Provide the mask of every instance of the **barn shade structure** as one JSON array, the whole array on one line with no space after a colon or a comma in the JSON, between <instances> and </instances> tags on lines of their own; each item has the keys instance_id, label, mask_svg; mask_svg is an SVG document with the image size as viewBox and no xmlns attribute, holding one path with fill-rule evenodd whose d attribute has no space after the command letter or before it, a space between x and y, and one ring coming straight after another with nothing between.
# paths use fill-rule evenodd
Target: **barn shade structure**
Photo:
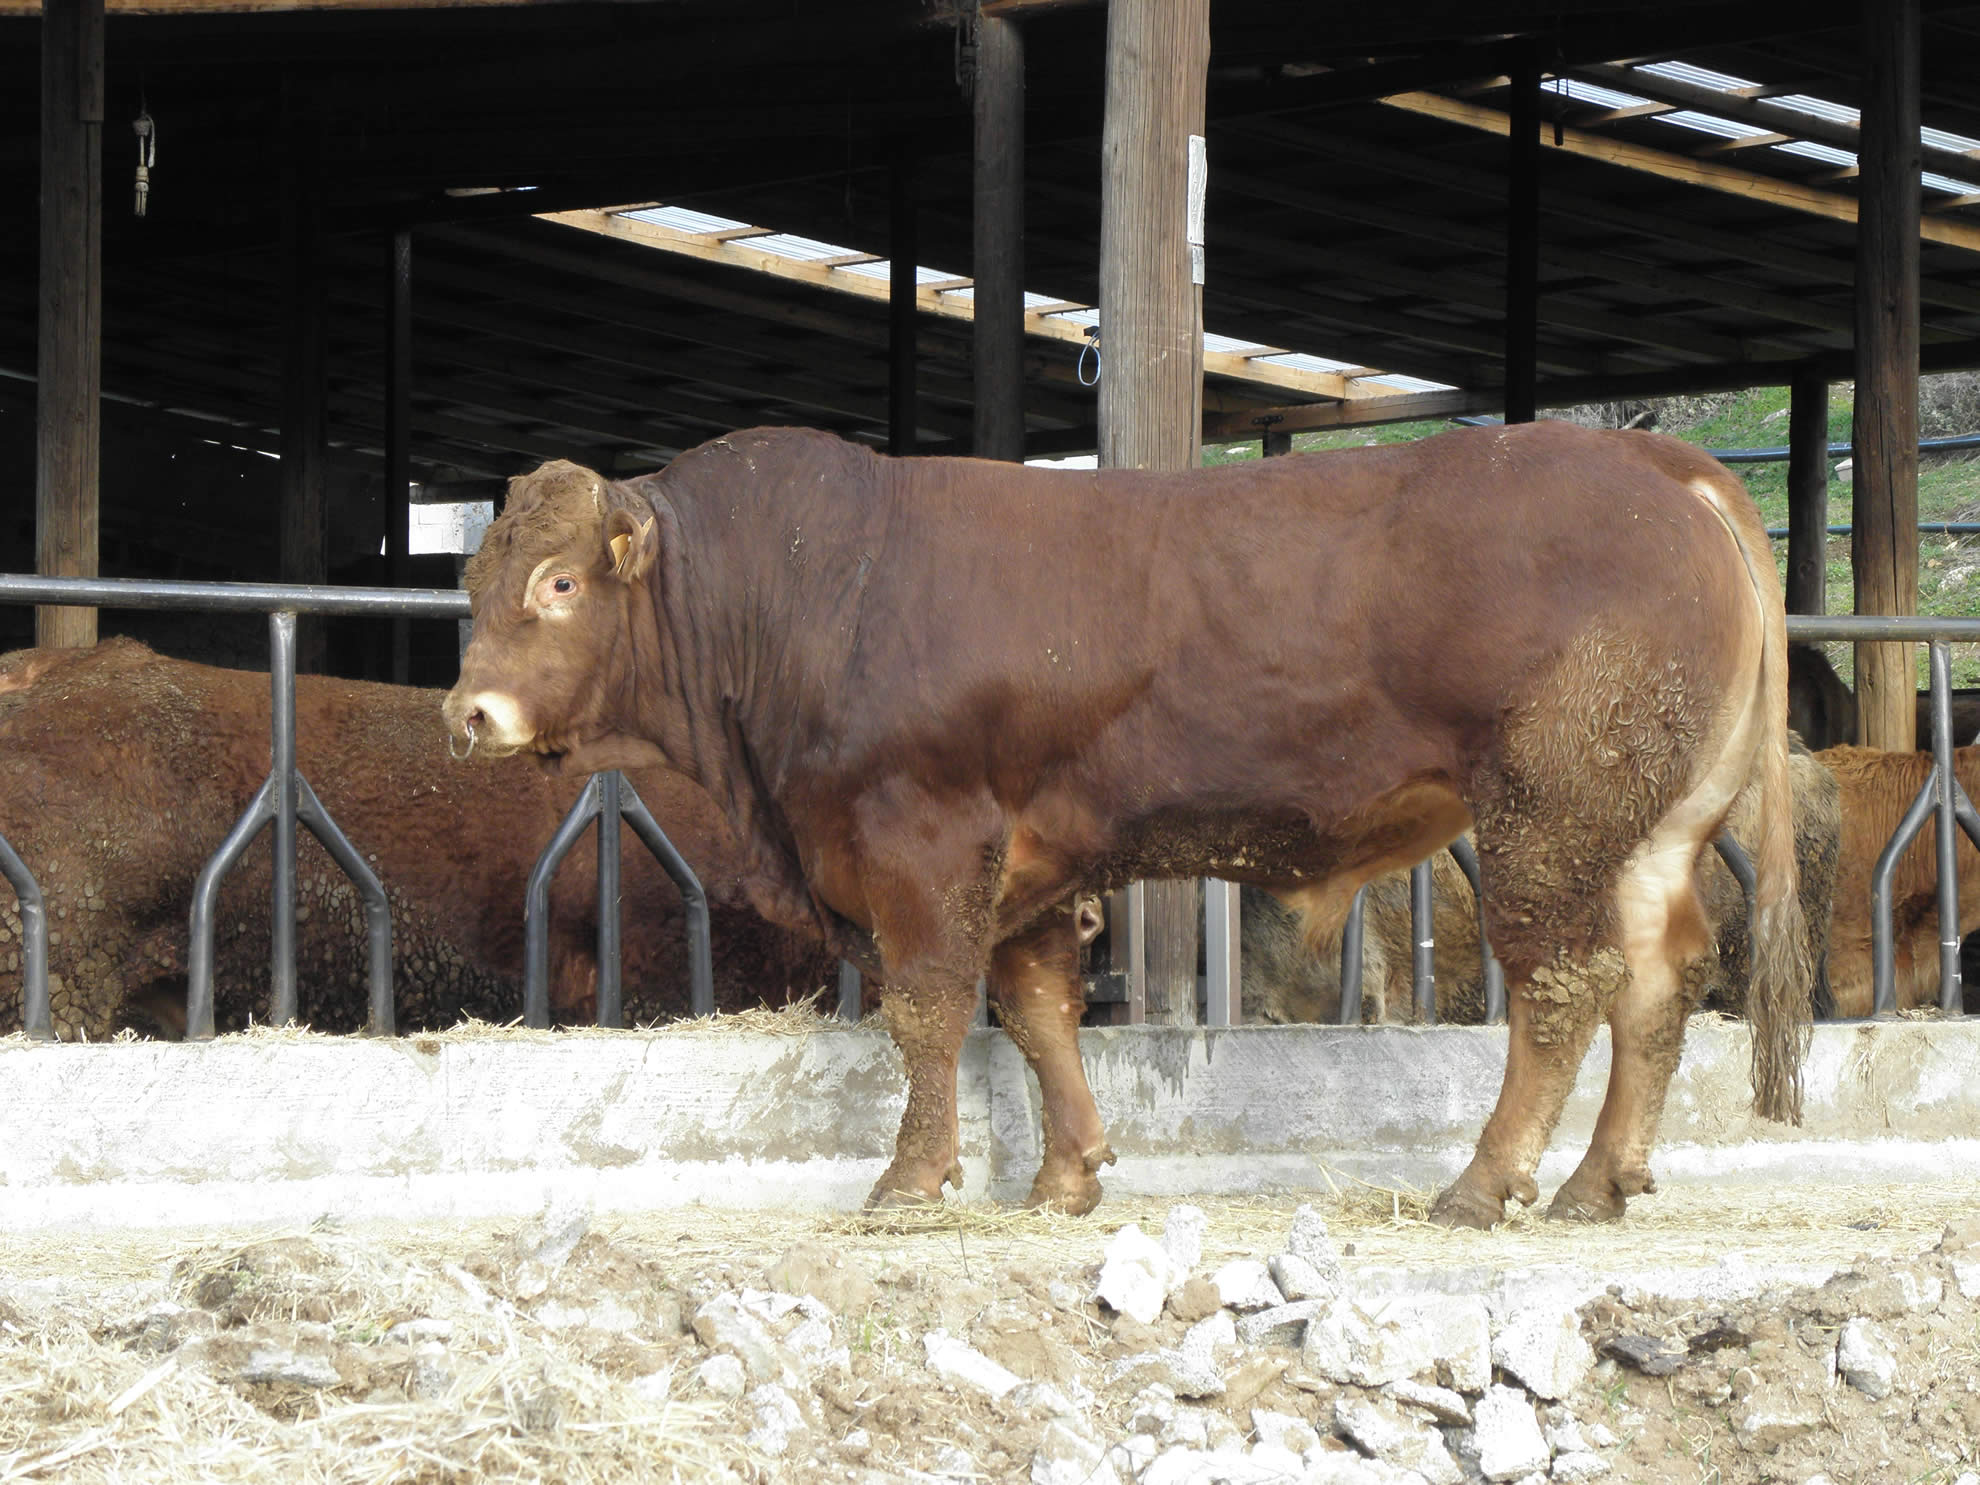
<instances>
[{"instance_id":1,"label":"barn shade structure","mask_svg":"<svg viewBox=\"0 0 1980 1485\"><path fill-rule=\"evenodd\" d=\"M436 582L406 551L406 500L493 495L505 477L553 456L630 474L738 425L808 423L898 451L1013 457L1098 450L1113 463L1189 463L1201 439L1260 438L1277 453L1293 430L1768 384L1795 387L1791 607L1820 609L1826 385L1856 378L1858 609L1902 613L1915 607L1915 374L1980 364L1980 4L1907 0L1419 0L1347 8L1281 0L685 0L418 7L373 0L46 0L0 0L0 331L0 480L0 569L137 576ZM400 628L359 643L304 629L302 664L447 680L452 644ZM1889 644L1859 656L1866 741L1911 747L1910 658ZM1186 241L1189 135L1206 139L1200 286ZM94 611L41 609L38 634L60 644L95 638ZM26 611L0 609L0 645L27 642ZM1080 374L1097 319L1101 386ZM1161 346L1199 347L1180 377Z\"/></svg>"}]
</instances>

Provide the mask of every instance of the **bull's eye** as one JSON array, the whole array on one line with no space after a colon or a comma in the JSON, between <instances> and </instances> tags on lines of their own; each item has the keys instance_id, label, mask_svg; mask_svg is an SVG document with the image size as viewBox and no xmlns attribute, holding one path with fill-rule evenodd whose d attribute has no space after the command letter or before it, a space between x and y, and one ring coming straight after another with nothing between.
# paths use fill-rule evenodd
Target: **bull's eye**
<instances>
[{"instance_id":1,"label":"bull's eye","mask_svg":"<svg viewBox=\"0 0 1980 1485\"><path fill-rule=\"evenodd\" d=\"M553 593L560 595L568 595L575 592L577 586L575 580L567 576L561 576L554 579L551 585Z\"/></svg>"}]
</instances>

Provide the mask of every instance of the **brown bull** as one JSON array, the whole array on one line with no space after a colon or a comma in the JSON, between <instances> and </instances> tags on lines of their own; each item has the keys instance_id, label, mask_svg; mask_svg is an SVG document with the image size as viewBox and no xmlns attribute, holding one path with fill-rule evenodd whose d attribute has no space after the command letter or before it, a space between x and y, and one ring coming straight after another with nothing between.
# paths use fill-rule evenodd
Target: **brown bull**
<instances>
[{"instance_id":1,"label":"brown bull","mask_svg":"<svg viewBox=\"0 0 1980 1485\"><path fill-rule=\"evenodd\" d=\"M1305 892L1312 910L1338 918L1358 884L1475 830L1513 1006L1507 1079L1471 1163L1436 1204L1442 1220L1485 1225L1538 1194L1532 1177L1597 1022L1608 1016L1615 1068L1593 1143L1553 1203L1556 1214L1608 1218L1652 1184L1647 1157L1684 1030L1683 966L1709 944L1692 868L1749 777L1761 787L1754 1047L1758 1107L1776 1117L1796 1114L1809 985L1788 811L1784 618L1764 529L1737 479L1675 439L1541 424L1190 473L1058 472L963 459L889 460L819 432L752 429L703 444L656 475L618 485L568 463L519 479L468 574L476 628L445 715L456 740L578 767L664 761L711 792L754 857L756 901L775 920L812 924L883 969L886 1021L907 1062L908 1107L874 1202L935 1200L959 1172L954 1070L981 971L1042 1086L1045 1154L1032 1199L1090 1210L1111 1152L1078 1059L1073 896L1142 878L1205 874ZM1104 547L1062 539L1070 510L1112 534Z\"/></svg>"},{"instance_id":2,"label":"brown bull","mask_svg":"<svg viewBox=\"0 0 1980 1485\"><path fill-rule=\"evenodd\" d=\"M110 640L92 650L32 650L0 657L0 829L36 874L49 906L52 1010L59 1035L102 1038L127 1025L182 1028L188 913L195 877L256 791L269 766L269 677L162 657L131 640ZM448 1025L467 1013L505 1022L520 1012L524 888L531 866L581 785L508 768L450 766L432 719L438 693L303 675L297 685L299 766L353 843L370 858L392 897L396 995L402 1027ZM636 776L636 788L703 880L710 897L719 1002L733 1008L815 989L833 974L823 947L771 928L737 902L731 838L709 801L678 775L655 769ZM298 978L303 1018L321 1030L356 1029L365 1020L365 936L359 898L306 832L299 850ZM625 831L623 955L627 1015L647 1019L688 1008L679 895ZM217 1012L222 1027L267 1019L269 858L265 831L224 886L216 921ZM595 981L594 852L587 841L567 859L552 895L552 1001L561 1019L589 1020ZM0 1033L21 1026L20 928L11 893L0 885Z\"/></svg>"},{"instance_id":3,"label":"brown bull","mask_svg":"<svg viewBox=\"0 0 1980 1485\"><path fill-rule=\"evenodd\" d=\"M1277 1024L1338 1021L1340 1005L1341 934L1315 943L1300 915L1263 890L1246 888L1242 904L1243 1002L1245 1020ZM1789 757L1798 886L1811 963L1823 964L1827 950L1842 830L1840 791L1834 773L1798 745ZM1447 851L1432 857L1435 997L1438 1020L1473 1025L1485 1019L1485 992L1479 945L1476 897L1468 879ZM1363 966L1364 1021L1414 1021L1410 874L1398 871L1368 884L1364 915ZM1686 988L1703 1009L1743 1015L1750 979L1745 893L1714 849L1701 856L1698 869L1700 895L1715 933L1715 952L1699 960ZM1751 854L1758 797L1750 790L1740 796L1726 829Z\"/></svg>"},{"instance_id":4,"label":"brown bull","mask_svg":"<svg viewBox=\"0 0 1980 1485\"><path fill-rule=\"evenodd\" d=\"M1842 842L1831 937L1830 978L1837 1016L1868 1017L1874 1008L1871 938L1870 882L1876 862L1927 777L1933 762L1932 756L1839 745L1815 756L1835 774L1842 794ZM1936 855L1933 823L1931 819L1899 860L1892 880L1893 938L1898 1008L1937 1004L1940 985ZM1960 935L1980 929L1980 857L1961 831L1955 837ZM1969 796L1980 800L1980 745L1954 749L1954 772Z\"/></svg>"}]
</instances>

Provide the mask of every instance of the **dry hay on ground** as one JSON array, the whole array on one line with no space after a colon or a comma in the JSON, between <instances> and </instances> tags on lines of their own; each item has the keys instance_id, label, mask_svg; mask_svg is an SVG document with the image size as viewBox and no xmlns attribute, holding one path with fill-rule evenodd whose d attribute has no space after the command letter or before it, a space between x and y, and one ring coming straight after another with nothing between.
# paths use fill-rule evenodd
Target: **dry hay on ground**
<instances>
[{"instance_id":1,"label":"dry hay on ground","mask_svg":"<svg viewBox=\"0 0 1980 1485\"><path fill-rule=\"evenodd\" d=\"M330 1226L283 1232L0 1235L0 1482L378 1482L980 1479L1025 1481L1062 1405L1100 1446L1121 1442L1150 1407L1144 1372L1112 1380L1126 1358L1179 1345L1186 1325L1167 1314L1145 1326L1092 1300L1102 1252L1126 1222L1161 1233L1170 1202L1125 1198L1087 1219L960 1205L875 1222L842 1214L677 1210L615 1218L559 1206L533 1222ZM1623 1332L1711 1342L1671 1377L1650 1378L1605 1361L1563 1405L1599 1438L1614 1480L1749 1482L1772 1478L1953 1484L1980 1445L1980 1310L1947 1281L1930 1305L1854 1298L1892 1274L1950 1275L1938 1235L1976 1210L1971 1184L1802 1189L1680 1188L1638 1201L1622 1226L1569 1229L1523 1214L1495 1234L1450 1233L1422 1222L1424 1194L1346 1184L1313 1202L1343 1250L1349 1293L1398 1282L1534 1294L1578 1274L1582 1332L1598 1344ZM1225 1395L1168 1405L1181 1433L1242 1452L1257 1409L1304 1420L1331 1438L1335 1407L1365 1391L1301 1376L1298 1349L1255 1345L1220 1354ZM1819 1378L1826 1419L1765 1450L1740 1443L1735 1421L1755 1386L1805 1387L1852 1305L1868 1306L1895 1353L1900 1386L1881 1402ZM1198 1274L1285 1248L1294 1199L1197 1200L1207 1220ZM943 1331L1033 1385L998 1398L929 1370L929 1336ZM1695 1293L1657 1298L1638 1281L1691 1274ZM819 1297L799 1303L765 1296L783 1284ZM1745 1284L1740 1296L1712 1297L1728 1274ZM1810 1289L1832 1268L1865 1276ZM1756 1299L1769 1273L1795 1281Z\"/></svg>"}]
</instances>

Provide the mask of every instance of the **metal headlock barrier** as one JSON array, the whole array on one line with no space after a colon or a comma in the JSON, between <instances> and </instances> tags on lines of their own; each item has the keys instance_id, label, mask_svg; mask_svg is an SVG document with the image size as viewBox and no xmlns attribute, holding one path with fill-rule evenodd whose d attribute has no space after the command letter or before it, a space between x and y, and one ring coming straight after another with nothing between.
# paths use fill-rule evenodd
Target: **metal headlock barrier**
<instances>
[{"instance_id":1,"label":"metal headlock barrier","mask_svg":"<svg viewBox=\"0 0 1980 1485\"><path fill-rule=\"evenodd\" d=\"M197 878L190 917L187 1035L213 1036L213 921L220 883L261 828L273 826L275 862L271 926L271 1020L280 1025L295 1017L295 830L298 822L310 829L364 897L369 949L369 1031L394 1032L390 913L384 887L315 796L295 762L295 623L298 613L455 619L468 618L468 597L459 591L0 575L0 602L269 614L271 658L271 768L264 785ZM1980 619L1860 616L1788 617L1789 639L1803 642L1922 641L1929 646L1933 729L1933 767L1873 869L1872 892L1874 1016L1896 1012L1891 889L1897 862L1934 816L1940 926L1940 1010L1951 1016L1962 1008L1955 830L1962 830L1980 850L1980 816L1953 773L1949 644L1980 643ZM619 823L625 819L681 891L687 921L691 1011L701 1016L714 1009L707 897L698 879L627 781L613 771L593 776L538 859L526 891L524 1017L529 1026L548 1026L548 884L587 826L598 821L598 1025L621 1025ZM22 927L23 1027L30 1038L51 1040L46 902L29 866L0 835L0 869L18 897ZM1427 861L1411 870L1412 999L1419 1022L1436 1020L1431 870ZM1462 838L1449 848L1475 893L1488 1022L1506 1015L1505 978L1487 939L1477 858ZM1340 1020L1359 1024L1365 888L1355 898L1342 935ZM1751 922L1755 875L1738 844L1723 835L1715 846L1743 888ZM1235 986L1209 1000L1212 1025L1241 1021ZM840 1014L857 1016L859 980L846 966L840 976ZM1235 936L1235 902L1228 923L1214 925Z\"/></svg>"},{"instance_id":2,"label":"metal headlock barrier","mask_svg":"<svg viewBox=\"0 0 1980 1485\"><path fill-rule=\"evenodd\" d=\"M265 613L270 617L271 767L265 783L195 881L189 926L187 1037L200 1040L214 1036L213 921L221 882L264 826L273 830L270 1021L280 1026L296 1018L296 826L305 825L356 886L365 903L368 946L368 1032L386 1036L395 1033L390 912L385 887L331 817L296 766L295 627L298 613L463 620L469 617L468 597L460 591L0 575L0 602L133 609ZM532 1026L548 1025L548 885L558 865L592 818L599 819L598 1023L621 1024L618 822L622 813L680 890L687 920L691 1007L697 1016L712 1013L714 1003L708 908L701 884L628 783L611 773L594 775L531 873L525 908L525 1021ZM0 835L0 867L22 907L23 1031L36 1040L53 1040L45 901L29 867Z\"/></svg>"}]
</instances>

